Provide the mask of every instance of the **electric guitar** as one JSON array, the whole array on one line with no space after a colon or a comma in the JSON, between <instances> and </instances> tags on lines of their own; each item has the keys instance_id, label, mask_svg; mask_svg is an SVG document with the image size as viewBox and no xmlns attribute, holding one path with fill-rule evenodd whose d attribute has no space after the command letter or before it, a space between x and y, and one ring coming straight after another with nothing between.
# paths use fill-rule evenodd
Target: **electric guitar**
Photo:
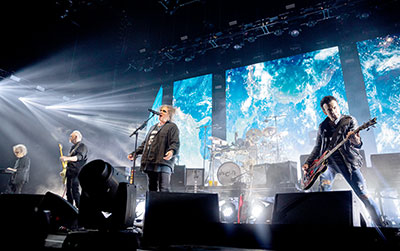
<instances>
[{"instance_id":1,"label":"electric guitar","mask_svg":"<svg viewBox=\"0 0 400 251\"><path fill-rule=\"evenodd\" d=\"M62 178L62 182L65 186L66 182L66 175L67 165L67 161L61 161L62 165L62 169L63 168L61 172L60 171L60 175ZM63 145L59 144L60 156L63 157L62 146Z\"/></svg>"},{"instance_id":2,"label":"electric guitar","mask_svg":"<svg viewBox=\"0 0 400 251\"><path fill-rule=\"evenodd\" d=\"M346 142L349 138L347 137L344 139L332 149L330 150L325 151L318 159L314 160L312 164L305 172L302 180L302 184L303 190L306 190L310 188L315 182L319 176L321 174L326 171L327 167L327 159ZM360 131L364 129L366 129L376 124L377 122L376 123L377 118L375 117L357 128L354 132L354 133L358 133Z\"/></svg>"}]
</instances>

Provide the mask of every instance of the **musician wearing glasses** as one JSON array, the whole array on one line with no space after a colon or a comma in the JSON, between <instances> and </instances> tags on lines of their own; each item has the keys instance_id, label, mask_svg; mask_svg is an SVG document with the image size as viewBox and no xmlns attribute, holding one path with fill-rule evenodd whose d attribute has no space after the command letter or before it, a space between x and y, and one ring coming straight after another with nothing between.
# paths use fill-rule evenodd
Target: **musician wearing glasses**
<instances>
[{"instance_id":1,"label":"musician wearing glasses","mask_svg":"<svg viewBox=\"0 0 400 251\"><path fill-rule=\"evenodd\" d=\"M169 105L162 105L159 113L159 122L151 127L145 139L135 152L133 152L128 155L128 159L133 160L138 155L142 154L141 163L141 170L147 174L149 191L164 192L170 192L170 181L174 168L175 157L178 153L180 145L179 134L179 130L176 124L171 121L175 113L175 108Z\"/></svg>"},{"instance_id":2,"label":"musician wearing glasses","mask_svg":"<svg viewBox=\"0 0 400 251\"><path fill-rule=\"evenodd\" d=\"M320 106L327 118L320 124L315 145L311 153L302 167L306 176L314 161L320 156L324 154L326 150L331 150L344 141L346 142L330 155L327 160L327 169L320 176L320 180L319 191L331 191L336 174L341 173L347 182L364 204L376 225L381 226L385 226L379 209L373 199L367 194L366 183L360 169L363 164L363 159L359 151L362 146L362 141L359 133L354 132L358 127L356 119L351 116L341 114L339 105L335 97L331 96L324 96L320 102Z\"/></svg>"}]
</instances>

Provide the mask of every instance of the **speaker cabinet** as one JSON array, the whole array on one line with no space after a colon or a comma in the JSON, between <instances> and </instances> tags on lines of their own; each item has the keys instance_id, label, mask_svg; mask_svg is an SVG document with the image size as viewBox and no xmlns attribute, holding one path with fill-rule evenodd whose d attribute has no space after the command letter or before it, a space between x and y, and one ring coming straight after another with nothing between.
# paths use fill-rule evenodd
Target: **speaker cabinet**
<instances>
[{"instance_id":1,"label":"speaker cabinet","mask_svg":"<svg viewBox=\"0 0 400 251\"><path fill-rule=\"evenodd\" d=\"M284 162L267 164L267 170L266 175L267 187L276 188L277 188L286 184L295 184L298 182L297 179L297 163L292 161L288 161Z\"/></svg>"},{"instance_id":2,"label":"speaker cabinet","mask_svg":"<svg viewBox=\"0 0 400 251\"><path fill-rule=\"evenodd\" d=\"M353 195L352 191L335 191L331 192L322 192L300 193L288 193L276 194L272 218L272 224L295 224L318 225L330 225L353 226L360 226L365 223L361 215L361 210L355 195Z\"/></svg>"},{"instance_id":3,"label":"speaker cabinet","mask_svg":"<svg viewBox=\"0 0 400 251\"><path fill-rule=\"evenodd\" d=\"M185 183L184 185L185 177L185 172L186 170L185 165L175 165L174 169L174 173L173 174L172 172L170 186L171 184L171 190L175 192L181 192L185 191Z\"/></svg>"},{"instance_id":4,"label":"speaker cabinet","mask_svg":"<svg viewBox=\"0 0 400 251\"><path fill-rule=\"evenodd\" d=\"M270 164L264 163L262 164L258 164L253 166L253 186L258 187L266 187L267 185L267 175L268 165Z\"/></svg>"},{"instance_id":5,"label":"speaker cabinet","mask_svg":"<svg viewBox=\"0 0 400 251\"><path fill-rule=\"evenodd\" d=\"M200 186L204 186L204 169L200 168L186 168L185 180L184 185L187 186L193 186L195 185Z\"/></svg>"},{"instance_id":6,"label":"speaker cabinet","mask_svg":"<svg viewBox=\"0 0 400 251\"><path fill-rule=\"evenodd\" d=\"M172 241L177 239L188 241L193 238L206 229L208 224L219 223L219 217L218 194L204 193L173 193L151 192L147 192L146 197L146 205L143 226L143 236L146 241L157 242Z\"/></svg>"},{"instance_id":7,"label":"speaker cabinet","mask_svg":"<svg viewBox=\"0 0 400 251\"><path fill-rule=\"evenodd\" d=\"M384 189L389 187L394 188L400 189L400 153L389 153L387 154L370 154L371 162L375 172L376 172L375 177L378 177L379 181L377 182L380 189Z\"/></svg>"},{"instance_id":8,"label":"speaker cabinet","mask_svg":"<svg viewBox=\"0 0 400 251\"><path fill-rule=\"evenodd\" d=\"M39 205L39 210L46 210L50 212L50 232L54 232L58 231L60 227L65 227L69 229L74 229L78 227L78 210L70 203L64 199L60 196L51 192L47 192L43 197L42 201Z\"/></svg>"},{"instance_id":9,"label":"speaker cabinet","mask_svg":"<svg viewBox=\"0 0 400 251\"><path fill-rule=\"evenodd\" d=\"M0 241L6 245L17 249L28 248L38 248L43 247L46 238L49 232L49 215L38 208L43 199L43 195L35 194L0 194Z\"/></svg>"}]
</instances>

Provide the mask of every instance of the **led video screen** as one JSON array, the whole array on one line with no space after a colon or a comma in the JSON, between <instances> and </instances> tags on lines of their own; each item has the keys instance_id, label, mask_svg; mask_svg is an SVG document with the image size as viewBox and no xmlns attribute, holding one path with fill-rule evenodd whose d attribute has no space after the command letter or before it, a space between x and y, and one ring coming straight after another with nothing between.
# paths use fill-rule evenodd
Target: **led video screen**
<instances>
[{"instance_id":1,"label":"led video screen","mask_svg":"<svg viewBox=\"0 0 400 251\"><path fill-rule=\"evenodd\" d=\"M202 168L207 166L205 159L208 159L209 153L207 146L209 143L211 134L212 114L212 74L204 75L174 82L173 93L173 104L177 109L174 121L178 126L180 131L180 140L181 144L180 148L180 152L178 160L179 165L184 165L190 168Z\"/></svg>"},{"instance_id":2,"label":"led video screen","mask_svg":"<svg viewBox=\"0 0 400 251\"><path fill-rule=\"evenodd\" d=\"M343 113L348 113L348 107L338 47L333 47L325 49L228 70L226 72L226 86L227 140L232 146L231 160L242 166L251 164L272 163L290 160L299 163L299 155L304 154L309 154L314 146L318 126L325 118L319 104L322 97L328 95L332 95L336 97ZM226 160L230 160L228 155Z\"/></svg>"},{"instance_id":3,"label":"led video screen","mask_svg":"<svg viewBox=\"0 0 400 251\"><path fill-rule=\"evenodd\" d=\"M391 153L400 151L400 121L399 123L400 114L400 39L399 35L390 35L392 36L380 37L375 39L358 42L357 45L366 91L371 117L377 117L378 122L374 131L378 153Z\"/></svg>"}]
</instances>

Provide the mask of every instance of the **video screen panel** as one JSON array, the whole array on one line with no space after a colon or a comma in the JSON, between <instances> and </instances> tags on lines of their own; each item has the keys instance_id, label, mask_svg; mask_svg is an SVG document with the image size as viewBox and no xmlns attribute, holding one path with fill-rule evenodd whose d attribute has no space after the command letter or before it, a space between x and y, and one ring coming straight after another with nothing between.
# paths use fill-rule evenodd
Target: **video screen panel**
<instances>
[{"instance_id":1,"label":"video screen panel","mask_svg":"<svg viewBox=\"0 0 400 251\"><path fill-rule=\"evenodd\" d=\"M300 154L309 154L314 146L318 126L325 118L319 103L323 96L332 95L336 97L343 113L348 113L348 107L338 47L333 47L325 49L233 69L226 71L226 84L227 138L228 142L233 145L233 161L244 167L250 164L273 163L290 160L299 163Z\"/></svg>"},{"instance_id":2,"label":"video screen panel","mask_svg":"<svg viewBox=\"0 0 400 251\"><path fill-rule=\"evenodd\" d=\"M400 39L399 35L391 35L384 37L379 37L375 39L358 42L357 45L366 91L371 117L377 117L378 122L374 131L378 153L391 153L400 151L400 121L399 123L400 114Z\"/></svg>"},{"instance_id":3,"label":"video screen panel","mask_svg":"<svg viewBox=\"0 0 400 251\"><path fill-rule=\"evenodd\" d=\"M191 168L207 168L208 166L207 160L209 155L209 151L207 147L210 143L210 137L212 133L211 129L212 121L212 74L204 75L174 82L173 91L173 104L177 109L174 119L174 122L178 125L180 132L180 141L181 143L178 164Z\"/></svg>"}]
</instances>

